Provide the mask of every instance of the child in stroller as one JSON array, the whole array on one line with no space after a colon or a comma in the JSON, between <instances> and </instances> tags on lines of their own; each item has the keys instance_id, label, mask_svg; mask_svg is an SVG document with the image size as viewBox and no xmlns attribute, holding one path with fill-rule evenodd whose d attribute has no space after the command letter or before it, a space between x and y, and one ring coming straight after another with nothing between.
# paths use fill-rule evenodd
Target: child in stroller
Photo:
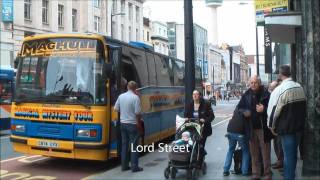
<instances>
[{"instance_id":1,"label":"child in stroller","mask_svg":"<svg viewBox=\"0 0 320 180\"><path fill-rule=\"evenodd\" d=\"M206 174L206 165L203 159L203 161L200 169L199 170L200 148L201 144L200 144L202 129L203 125L200 122L198 118L189 118L178 128L175 136L176 140L173 143L173 145L178 145L182 146L183 145L187 146L187 151L181 151L177 152L173 151L169 153L169 160L168 165L164 171L164 176L168 179L170 175L173 180L176 176L177 171L178 173L178 169L183 169L187 170L187 179L195 179L198 175L200 170L202 170L202 174Z\"/></svg>"},{"instance_id":2,"label":"child in stroller","mask_svg":"<svg viewBox=\"0 0 320 180\"><path fill-rule=\"evenodd\" d=\"M182 135L181 139L179 139L173 142L174 145L187 145L192 146L193 144L193 142L189 131L184 131L182 134Z\"/></svg>"}]
</instances>

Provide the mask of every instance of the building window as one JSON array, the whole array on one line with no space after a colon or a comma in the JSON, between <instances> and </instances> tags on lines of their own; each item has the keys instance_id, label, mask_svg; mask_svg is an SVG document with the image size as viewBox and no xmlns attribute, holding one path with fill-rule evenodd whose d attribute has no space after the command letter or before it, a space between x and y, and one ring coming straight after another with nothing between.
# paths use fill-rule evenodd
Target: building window
<instances>
[{"instance_id":1,"label":"building window","mask_svg":"<svg viewBox=\"0 0 320 180\"><path fill-rule=\"evenodd\" d=\"M64 20L63 22L64 18L64 6L59 4L58 7L58 25L59 27L63 27L64 25Z\"/></svg>"},{"instance_id":2,"label":"building window","mask_svg":"<svg viewBox=\"0 0 320 180\"><path fill-rule=\"evenodd\" d=\"M124 41L125 41L125 31L124 26L125 25L121 24L121 40Z\"/></svg>"},{"instance_id":3,"label":"building window","mask_svg":"<svg viewBox=\"0 0 320 180\"><path fill-rule=\"evenodd\" d=\"M136 7L136 22L139 22L140 20L140 9L137 5Z\"/></svg>"},{"instance_id":4,"label":"building window","mask_svg":"<svg viewBox=\"0 0 320 180\"><path fill-rule=\"evenodd\" d=\"M78 30L77 27L77 9L72 9L72 31L76 32Z\"/></svg>"},{"instance_id":5,"label":"building window","mask_svg":"<svg viewBox=\"0 0 320 180\"><path fill-rule=\"evenodd\" d=\"M129 41L132 41L132 30L130 25L129 28Z\"/></svg>"},{"instance_id":6,"label":"building window","mask_svg":"<svg viewBox=\"0 0 320 180\"><path fill-rule=\"evenodd\" d=\"M110 35L114 38L118 38L115 36L117 35L116 28L117 30L116 26L116 22L114 21L112 21L112 25L111 30L112 28L112 34Z\"/></svg>"},{"instance_id":7,"label":"building window","mask_svg":"<svg viewBox=\"0 0 320 180\"><path fill-rule=\"evenodd\" d=\"M123 12L124 14L125 10L125 0L121 0L121 12Z\"/></svg>"},{"instance_id":8,"label":"building window","mask_svg":"<svg viewBox=\"0 0 320 180\"><path fill-rule=\"evenodd\" d=\"M99 32L100 28L100 17L96 16L94 16L94 30L97 32Z\"/></svg>"},{"instance_id":9,"label":"building window","mask_svg":"<svg viewBox=\"0 0 320 180\"><path fill-rule=\"evenodd\" d=\"M117 13L117 0L113 0L112 3L112 13Z\"/></svg>"},{"instance_id":10,"label":"building window","mask_svg":"<svg viewBox=\"0 0 320 180\"><path fill-rule=\"evenodd\" d=\"M93 3L94 7L99 8L101 3L101 0L93 0Z\"/></svg>"},{"instance_id":11,"label":"building window","mask_svg":"<svg viewBox=\"0 0 320 180\"><path fill-rule=\"evenodd\" d=\"M31 5L31 0L24 0L24 18L27 20L31 20L31 7L32 3Z\"/></svg>"},{"instance_id":12,"label":"building window","mask_svg":"<svg viewBox=\"0 0 320 180\"><path fill-rule=\"evenodd\" d=\"M132 20L133 10L133 6L130 2L129 4L129 14L128 12L129 16L129 20L131 21Z\"/></svg>"},{"instance_id":13,"label":"building window","mask_svg":"<svg viewBox=\"0 0 320 180\"><path fill-rule=\"evenodd\" d=\"M138 41L140 36L139 35L139 29L136 29L136 41Z\"/></svg>"},{"instance_id":14,"label":"building window","mask_svg":"<svg viewBox=\"0 0 320 180\"><path fill-rule=\"evenodd\" d=\"M49 2L48 0L42 0L42 22L47 24L48 22L48 16Z\"/></svg>"}]
</instances>

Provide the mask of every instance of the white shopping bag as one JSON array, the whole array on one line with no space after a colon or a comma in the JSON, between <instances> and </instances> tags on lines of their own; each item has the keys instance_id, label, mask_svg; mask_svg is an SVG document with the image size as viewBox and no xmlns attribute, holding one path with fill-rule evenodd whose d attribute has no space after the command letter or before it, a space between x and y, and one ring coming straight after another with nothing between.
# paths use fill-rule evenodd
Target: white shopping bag
<instances>
[{"instance_id":1,"label":"white shopping bag","mask_svg":"<svg viewBox=\"0 0 320 180\"><path fill-rule=\"evenodd\" d=\"M181 117L177 114L176 117L176 130L179 129L180 126L183 125L184 121L185 123L185 118Z\"/></svg>"}]
</instances>

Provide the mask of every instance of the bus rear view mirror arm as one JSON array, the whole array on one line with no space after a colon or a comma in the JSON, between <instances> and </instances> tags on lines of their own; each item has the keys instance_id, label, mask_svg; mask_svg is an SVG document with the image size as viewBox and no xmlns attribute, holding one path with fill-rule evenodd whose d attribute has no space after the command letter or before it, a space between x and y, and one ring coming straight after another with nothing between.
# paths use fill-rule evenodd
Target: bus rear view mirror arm
<instances>
[{"instance_id":1,"label":"bus rear view mirror arm","mask_svg":"<svg viewBox=\"0 0 320 180\"><path fill-rule=\"evenodd\" d=\"M15 60L14 61L14 69L17 69L18 67L19 62L21 58L20 56L17 56Z\"/></svg>"}]
</instances>

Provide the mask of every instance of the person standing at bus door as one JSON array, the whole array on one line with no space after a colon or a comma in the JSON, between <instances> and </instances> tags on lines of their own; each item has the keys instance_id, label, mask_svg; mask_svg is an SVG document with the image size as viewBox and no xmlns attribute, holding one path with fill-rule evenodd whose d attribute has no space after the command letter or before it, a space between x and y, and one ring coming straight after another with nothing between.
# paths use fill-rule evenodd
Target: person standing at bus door
<instances>
[{"instance_id":1,"label":"person standing at bus door","mask_svg":"<svg viewBox=\"0 0 320 180\"><path fill-rule=\"evenodd\" d=\"M130 151L131 168L132 172L136 172L143 171L143 168L138 166L139 154L136 149L139 141L140 135L137 122L141 119L141 105L139 97L135 93L137 87L137 83L133 81L130 81L127 86L128 91L120 95L116 101L114 109L120 113L121 131L122 142L121 157L121 161L122 171L130 170L129 163L129 153Z\"/></svg>"},{"instance_id":2,"label":"person standing at bus door","mask_svg":"<svg viewBox=\"0 0 320 180\"><path fill-rule=\"evenodd\" d=\"M201 123L204 123L202 134L202 138L200 141L201 146L200 147L200 154L199 167L201 167L204 157L206 153L205 148L204 150L207 137L211 135L212 133L212 129L211 122L214 120L215 116L212 109L211 104L202 98L200 93L198 90L194 90L193 93L192 98L193 96L193 100L188 106L187 104L186 110L184 116L187 118L199 118Z\"/></svg>"}]
</instances>

